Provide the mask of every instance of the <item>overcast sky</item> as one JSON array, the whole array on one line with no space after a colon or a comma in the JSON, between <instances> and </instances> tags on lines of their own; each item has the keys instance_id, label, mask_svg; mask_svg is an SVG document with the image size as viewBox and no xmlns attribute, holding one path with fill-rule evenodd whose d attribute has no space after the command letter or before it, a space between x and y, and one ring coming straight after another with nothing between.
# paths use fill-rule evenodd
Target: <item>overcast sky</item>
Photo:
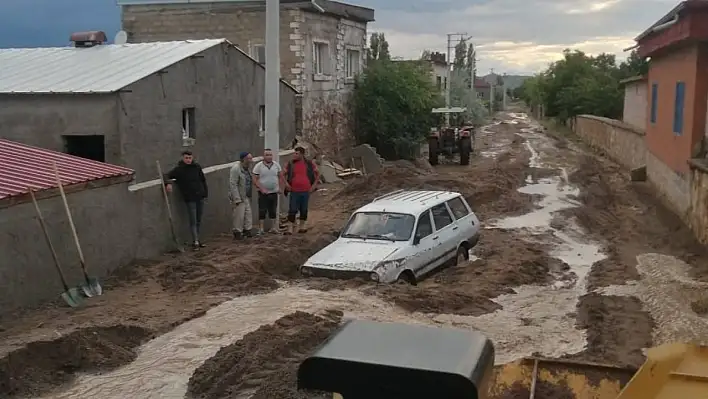
<instances>
[{"instance_id":1,"label":"overcast sky","mask_svg":"<svg viewBox=\"0 0 708 399\"><path fill-rule=\"evenodd\" d=\"M425 48L445 52L447 33L468 33L478 48L478 72L485 75L492 67L496 72L519 73L532 73L543 69L550 62L559 58L564 48L576 48L591 53L610 52L618 55L618 59L626 57L622 50L634 44L633 38L639 34L671 10L680 1L670 0L416 0L358 0L358 4L376 9L376 22L370 29L383 32L390 44L392 55L407 58L417 58Z\"/></svg>"},{"instance_id":2,"label":"overcast sky","mask_svg":"<svg viewBox=\"0 0 708 399\"><path fill-rule=\"evenodd\" d=\"M446 33L468 33L478 48L478 73L486 75L492 67L497 72L518 73L532 73L544 68L549 62L558 58L564 48L577 48L590 53L611 52L623 58L622 49L632 45L635 37L679 3L674 0L382 0L343 0L376 9L376 21L369 30L384 32L390 44L392 55L407 58L418 58L424 49L446 51ZM62 46L67 44L69 32L79 30L105 30L111 38L120 26L120 14L114 0L0 0L0 47Z\"/></svg>"}]
</instances>

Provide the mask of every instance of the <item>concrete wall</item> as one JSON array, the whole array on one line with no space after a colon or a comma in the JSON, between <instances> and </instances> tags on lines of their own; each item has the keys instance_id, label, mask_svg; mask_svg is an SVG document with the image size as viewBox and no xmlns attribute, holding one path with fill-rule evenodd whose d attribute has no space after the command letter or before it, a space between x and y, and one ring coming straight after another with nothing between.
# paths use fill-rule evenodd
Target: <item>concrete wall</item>
<instances>
[{"instance_id":1,"label":"concrete wall","mask_svg":"<svg viewBox=\"0 0 708 399\"><path fill-rule=\"evenodd\" d=\"M204 166L226 163L237 158L240 151L263 152L264 139L259 129L259 107L264 104L264 89L265 69L238 50L226 44L206 50L200 54L203 58L187 59L166 69L166 73L152 75L126 88L132 92L120 94L123 105L119 117L124 164L134 169L138 181L151 180L157 176L155 161L159 159L164 167L170 167L179 159L181 151L188 148L193 151L198 161ZM280 102L280 130L281 148L287 145L295 138L296 116L296 91L281 83ZM182 108L195 107L196 140L194 145L185 148L182 139Z\"/></svg>"},{"instance_id":2,"label":"concrete wall","mask_svg":"<svg viewBox=\"0 0 708 399\"><path fill-rule=\"evenodd\" d=\"M573 124L575 133L577 134L592 147L599 149L607 153L612 159L628 168L634 168L646 165L646 149L643 131L635 127L620 121L589 115L579 115Z\"/></svg>"},{"instance_id":3,"label":"concrete wall","mask_svg":"<svg viewBox=\"0 0 708 399\"><path fill-rule=\"evenodd\" d=\"M648 98L647 93L647 80L639 80L641 81L632 82L625 85L623 116L623 122L636 127L646 132Z\"/></svg>"},{"instance_id":4,"label":"concrete wall","mask_svg":"<svg viewBox=\"0 0 708 399\"><path fill-rule=\"evenodd\" d=\"M708 162L705 160L697 160L692 162L690 180L691 184L690 197L690 211L689 224L694 234L701 243L708 244Z\"/></svg>"},{"instance_id":5,"label":"concrete wall","mask_svg":"<svg viewBox=\"0 0 708 399\"><path fill-rule=\"evenodd\" d=\"M129 264L137 259L151 258L174 249L160 182L156 180L130 185L125 183L67 194L70 206L90 274L102 278L117 268ZM25 306L33 306L55 299L63 290L32 204L24 203L0 210L0 288L4 294L0 298L0 314ZM39 205L48 224L52 240L71 287L82 282L78 257L61 199L59 196L40 200ZM203 216L202 236L207 238L216 234L229 233L231 229L231 207L228 201L228 183L229 173L232 163L205 168L210 194ZM172 210L180 242L186 243L191 239L185 205L175 190L171 196ZM291 158L292 151L281 152L281 163L285 165ZM257 221L257 204L253 203L254 221Z\"/></svg>"},{"instance_id":6,"label":"concrete wall","mask_svg":"<svg viewBox=\"0 0 708 399\"><path fill-rule=\"evenodd\" d=\"M105 135L106 163L122 164L120 137L118 133L118 106L117 99L113 94L99 95L16 95L0 94L0 137L26 144L63 152L65 150L62 136L75 135Z\"/></svg>"}]
</instances>

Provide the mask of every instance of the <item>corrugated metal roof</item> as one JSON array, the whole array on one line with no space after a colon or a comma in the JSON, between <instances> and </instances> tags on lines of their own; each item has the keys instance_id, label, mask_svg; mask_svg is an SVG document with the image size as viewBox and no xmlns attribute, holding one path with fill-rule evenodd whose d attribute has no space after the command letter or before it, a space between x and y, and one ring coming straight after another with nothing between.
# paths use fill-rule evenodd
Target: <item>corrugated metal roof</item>
<instances>
[{"instance_id":1,"label":"corrugated metal roof","mask_svg":"<svg viewBox=\"0 0 708 399\"><path fill-rule=\"evenodd\" d=\"M207 39L182 41L100 45L88 48L63 47L45 48L0 49L0 93L107 93L114 92L182 60L225 42L225 39Z\"/></svg>"},{"instance_id":2,"label":"corrugated metal roof","mask_svg":"<svg viewBox=\"0 0 708 399\"><path fill-rule=\"evenodd\" d=\"M0 199L16 196L28 193L30 188L36 191L41 191L57 187L52 164L55 161L63 185L69 185L113 177L132 175L134 171L127 168L108 164L18 143L0 138L0 156L3 166L0 176Z\"/></svg>"}]
</instances>

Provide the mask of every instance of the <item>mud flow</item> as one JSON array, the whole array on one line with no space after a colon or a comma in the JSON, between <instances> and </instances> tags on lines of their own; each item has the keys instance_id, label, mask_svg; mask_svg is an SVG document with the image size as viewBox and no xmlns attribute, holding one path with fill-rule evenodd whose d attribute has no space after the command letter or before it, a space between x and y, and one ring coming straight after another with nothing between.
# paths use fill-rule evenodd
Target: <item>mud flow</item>
<instances>
[{"instance_id":1,"label":"mud flow","mask_svg":"<svg viewBox=\"0 0 708 399\"><path fill-rule=\"evenodd\" d=\"M534 398L543 399L576 399L576 397L573 393L567 386L555 385L545 381L539 381L536 385L534 391ZM531 388L520 383L516 383L505 392L499 395L494 396L489 399L529 399L531 396Z\"/></svg>"}]
</instances>

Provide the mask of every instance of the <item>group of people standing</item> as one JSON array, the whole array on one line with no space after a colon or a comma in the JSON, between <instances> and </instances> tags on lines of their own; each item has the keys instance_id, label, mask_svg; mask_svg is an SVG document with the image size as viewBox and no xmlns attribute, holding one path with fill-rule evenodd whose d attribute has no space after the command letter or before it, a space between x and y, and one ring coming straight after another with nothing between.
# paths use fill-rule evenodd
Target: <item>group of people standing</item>
<instances>
[{"instance_id":1,"label":"group of people standing","mask_svg":"<svg viewBox=\"0 0 708 399\"><path fill-rule=\"evenodd\" d=\"M279 219L277 212L279 195L284 194L288 199L288 227L284 234L303 233L308 232L307 223L310 194L316 190L319 180L319 173L315 162L306 158L304 147L296 147L291 161L283 168L273 158L273 152L270 148L264 150L262 159L251 168L253 157L250 152L241 152L239 159L230 170L228 193L232 214L232 232L235 240L240 240L269 233L280 234ZM190 229L195 250L204 247L199 236L204 206L209 191L206 179L201 166L194 159L193 153L184 150L181 161L165 175L165 182L168 192L172 192L172 183L176 184L187 207ZM258 226L254 230L252 212L254 192L257 196L258 212ZM269 223L271 228L265 230Z\"/></svg>"}]
</instances>

